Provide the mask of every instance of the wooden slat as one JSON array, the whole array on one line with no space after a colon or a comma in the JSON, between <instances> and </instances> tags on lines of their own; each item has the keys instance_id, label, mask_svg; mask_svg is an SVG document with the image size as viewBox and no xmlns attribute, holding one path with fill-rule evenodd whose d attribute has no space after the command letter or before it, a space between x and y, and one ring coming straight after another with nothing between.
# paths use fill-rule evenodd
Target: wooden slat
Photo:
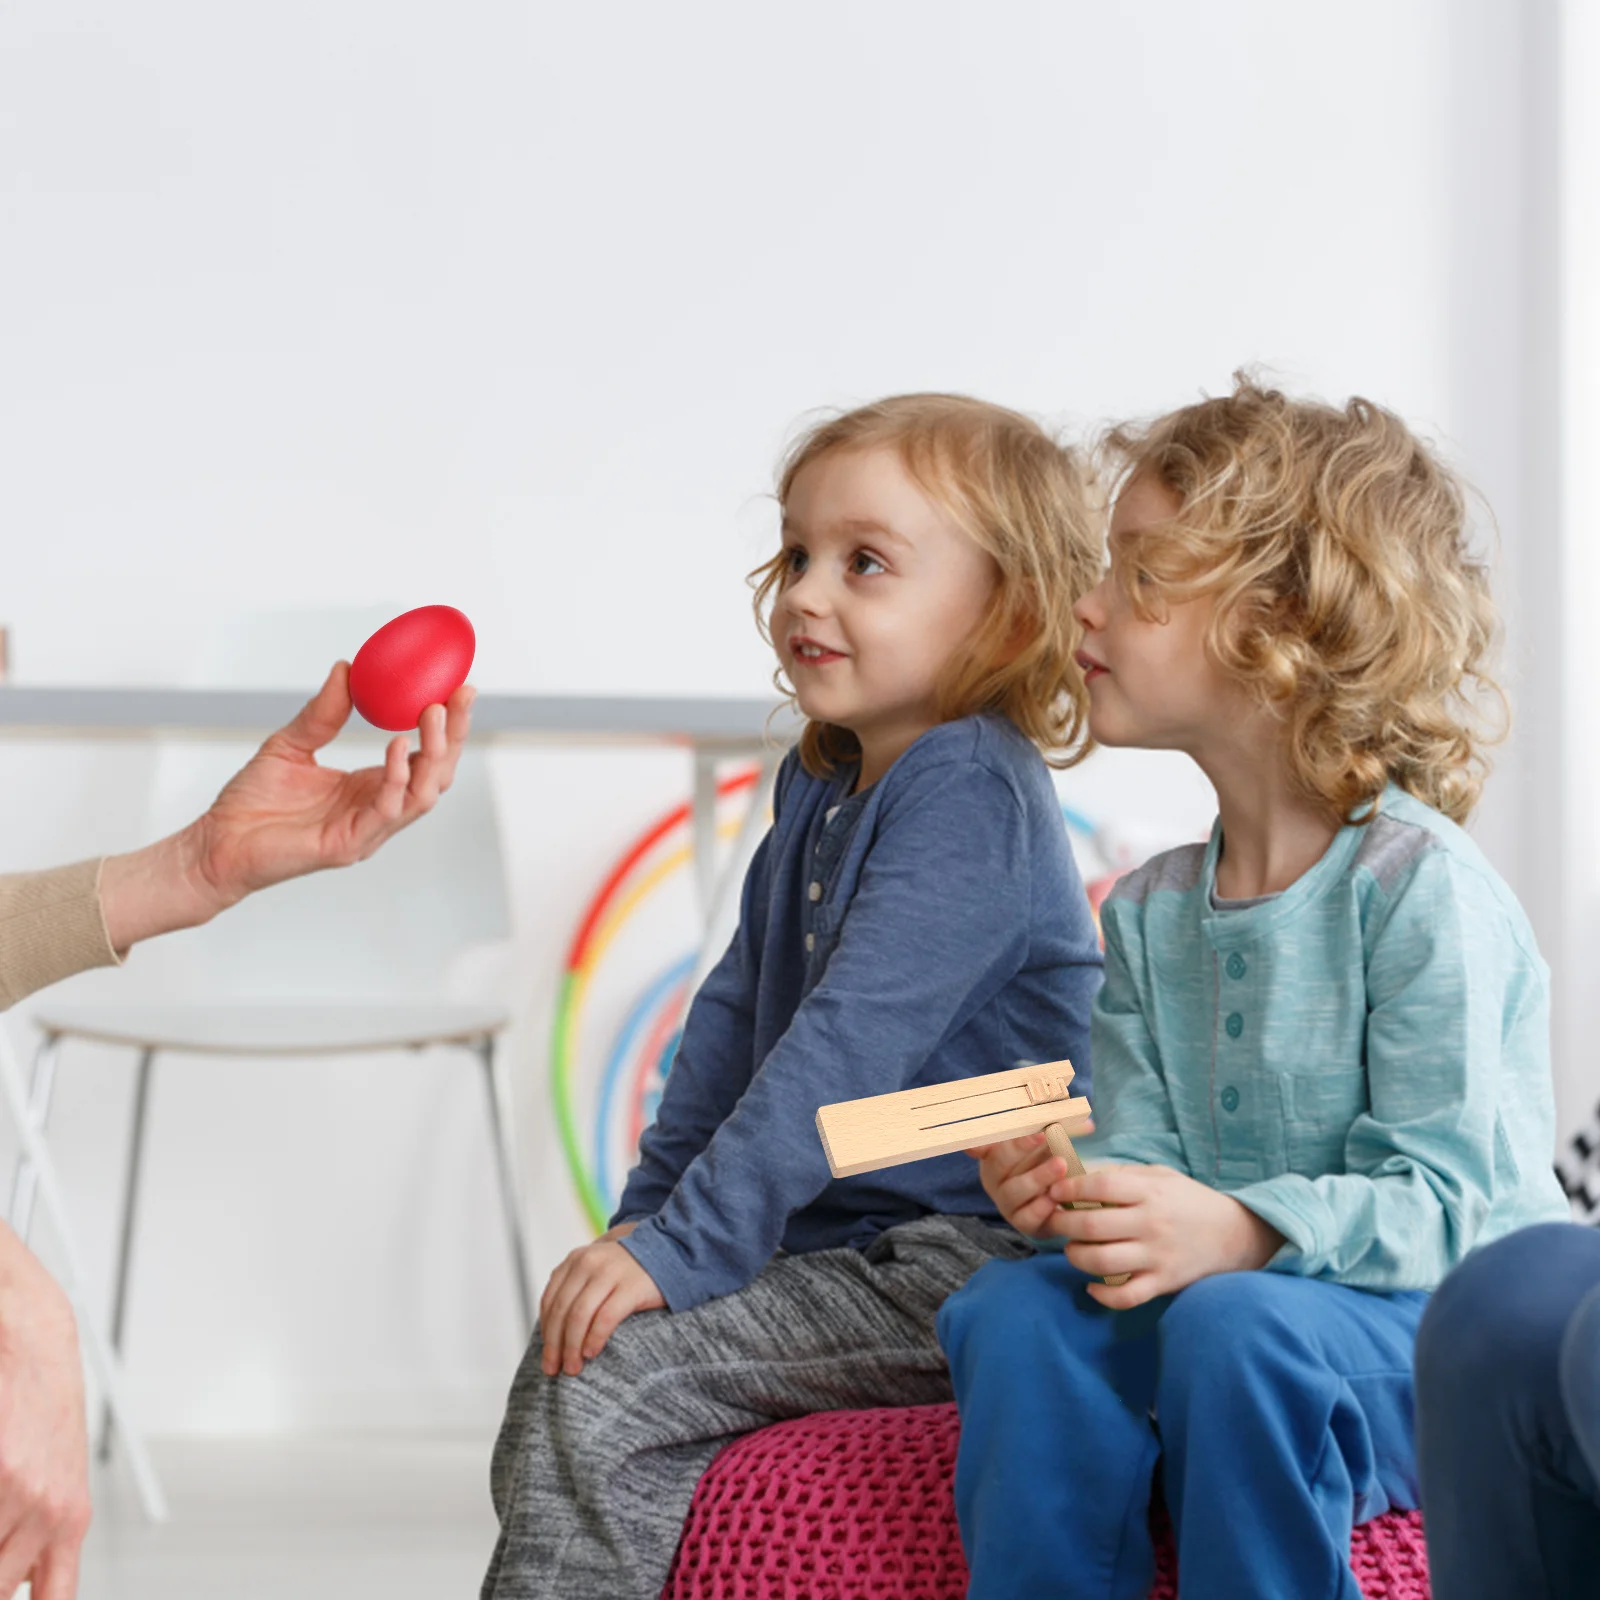
<instances>
[{"instance_id":1,"label":"wooden slat","mask_svg":"<svg viewBox=\"0 0 1600 1600\"><path fill-rule=\"evenodd\" d=\"M833 1176L843 1177L1039 1131L1051 1123L1081 1121L1091 1113L1087 1099L1068 1097L1031 1104L1027 1085L1050 1079L1064 1087L1074 1073L1069 1061L1007 1070L941 1085L926 1086L822 1106L817 1113L818 1130Z\"/></svg>"}]
</instances>

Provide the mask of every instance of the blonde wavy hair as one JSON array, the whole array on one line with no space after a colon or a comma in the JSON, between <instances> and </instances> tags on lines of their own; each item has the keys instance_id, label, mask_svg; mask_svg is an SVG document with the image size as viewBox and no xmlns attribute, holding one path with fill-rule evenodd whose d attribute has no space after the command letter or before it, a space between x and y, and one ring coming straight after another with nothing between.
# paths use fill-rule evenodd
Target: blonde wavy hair
<instances>
[{"instance_id":1,"label":"blonde wavy hair","mask_svg":"<svg viewBox=\"0 0 1600 1600\"><path fill-rule=\"evenodd\" d=\"M1087 754L1087 691L1075 657L1081 632L1071 607L1099 579L1101 538L1083 457L1022 414L965 396L922 392L887 398L825 420L804 433L789 450L780 467L776 499L785 507L800 472L837 452L891 449L923 492L994 560L998 578L988 611L954 657L940 689L938 712L942 722L989 710L1006 716L1038 747L1052 766L1068 767ZM799 744L805 769L822 778L861 754L856 735L843 727L808 720ZM758 628L771 645L770 609L785 585L789 557L781 550L749 574ZM779 667L773 682L793 705L796 695Z\"/></svg>"},{"instance_id":2,"label":"blonde wavy hair","mask_svg":"<svg viewBox=\"0 0 1600 1600\"><path fill-rule=\"evenodd\" d=\"M1283 717L1294 779L1337 822L1366 820L1388 781L1461 823L1476 806L1488 768L1483 746L1504 734L1506 699L1490 670L1498 630L1486 566L1468 550L1464 484L1396 415L1358 396L1341 408L1292 398L1236 372L1233 393L1180 409L1147 424L1117 426L1102 441L1102 454L1122 483L1153 480L1177 499L1177 517L1118 542L1118 568L1138 614L1156 616L1163 602L1212 593L1217 602L1206 645L1212 657Z\"/></svg>"}]
</instances>

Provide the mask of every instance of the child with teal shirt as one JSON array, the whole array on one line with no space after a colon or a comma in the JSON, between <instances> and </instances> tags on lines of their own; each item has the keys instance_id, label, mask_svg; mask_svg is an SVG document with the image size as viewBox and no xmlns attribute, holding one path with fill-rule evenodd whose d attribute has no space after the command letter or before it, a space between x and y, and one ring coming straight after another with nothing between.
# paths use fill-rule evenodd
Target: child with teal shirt
<instances>
[{"instance_id":1,"label":"child with teal shirt","mask_svg":"<svg viewBox=\"0 0 1600 1600\"><path fill-rule=\"evenodd\" d=\"M1096 1169L1074 1180L1036 1137L977 1150L986 1189L1007 1221L1045 1246L1029 1259L986 1265L944 1306L938 1323L963 1421L955 1492L975 1600L1014 1595L1143 1600L1154 1572L1147 1512L1157 1470L1173 1520L1184 1600L1359 1599L1348 1556L1351 1526L1389 1509L1417 1506L1412 1371L1415 1332L1430 1291L1467 1252L1526 1224L1567 1214L1550 1166L1554 1139L1546 971L1521 908L1463 829L1484 773L1475 713L1495 625L1484 570L1467 555L1460 485L1396 417L1360 399L1341 409L1296 401L1241 378L1232 393L1109 437L1121 473L1106 578L1078 606L1096 740L1186 751L1217 789L1219 817L1209 841L1162 855L1119 884L1103 909L1107 975L1091 1021L1098 1133L1084 1150Z\"/></svg>"}]
</instances>

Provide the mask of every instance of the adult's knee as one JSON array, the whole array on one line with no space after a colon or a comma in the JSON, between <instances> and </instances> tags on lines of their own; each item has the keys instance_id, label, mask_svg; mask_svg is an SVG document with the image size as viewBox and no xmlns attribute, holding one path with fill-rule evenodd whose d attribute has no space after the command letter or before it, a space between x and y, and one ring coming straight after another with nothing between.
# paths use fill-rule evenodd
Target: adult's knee
<instances>
[{"instance_id":1,"label":"adult's knee","mask_svg":"<svg viewBox=\"0 0 1600 1600\"><path fill-rule=\"evenodd\" d=\"M1569 1321L1562 1340L1559 1369L1561 1390L1573 1431L1585 1456L1593 1480L1600 1485L1600 1286L1596 1286L1580 1302Z\"/></svg>"},{"instance_id":2,"label":"adult's knee","mask_svg":"<svg viewBox=\"0 0 1600 1600\"><path fill-rule=\"evenodd\" d=\"M1550 1223L1517 1231L1467 1256L1432 1296L1417 1333L1416 1367L1420 1406L1463 1397L1478 1405L1504 1385L1510 1373L1531 1370L1555 1372L1564 1331L1579 1301L1600 1279L1600 1235L1570 1223Z\"/></svg>"}]
</instances>

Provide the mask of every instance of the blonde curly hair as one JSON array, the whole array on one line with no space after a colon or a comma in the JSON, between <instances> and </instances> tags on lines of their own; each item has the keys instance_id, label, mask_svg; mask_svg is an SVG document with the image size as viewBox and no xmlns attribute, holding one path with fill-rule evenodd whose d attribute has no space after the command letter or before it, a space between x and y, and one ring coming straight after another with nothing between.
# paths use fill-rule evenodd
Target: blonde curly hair
<instances>
[{"instance_id":1,"label":"blonde curly hair","mask_svg":"<svg viewBox=\"0 0 1600 1600\"><path fill-rule=\"evenodd\" d=\"M1100 534L1085 464L1078 452L1054 439L1040 424L1017 412L957 394L921 393L890 397L835 416L809 429L791 446L780 468L776 499L784 506L801 471L836 452L891 448L914 481L994 562L999 578L987 613L952 661L939 697L941 721L992 710L1009 718L1056 767L1070 766L1087 754L1087 690L1074 656L1082 633L1071 608L1100 576ZM839 726L808 721L799 744L803 764L813 775L826 776L861 753L855 734ZM770 609L785 581L789 560L783 549L750 574L758 628L771 645ZM775 686L793 703L794 691L779 668L774 675Z\"/></svg>"},{"instance_id":2,"label":"blonde curly hair","mask_svg":"<svg viewBox=\"0 0 1600 1600\"><path fill-rule=\"evenodd\" d=\"M1284 718L1294 779L1337 822L1366 819L1389 781L1460 823L1471 815L1489 767L1483 747L1504 733L1507 702L1490 669L1498 632L1486 565L1468 550L1464 484L1396 415L1358 396L1341 408L1288 397L1240 372L1231 394L1182 408L1147 424L1118 426L1102 440L1102 453L1121 483L1152 480L1170 492L1181 508L1173 520L1119 540L1118 562L1131 602L1147 618L1164 602L1212 594L1217 603L1206 644L1212 657Z\"/></svg>"}]
</instances>

